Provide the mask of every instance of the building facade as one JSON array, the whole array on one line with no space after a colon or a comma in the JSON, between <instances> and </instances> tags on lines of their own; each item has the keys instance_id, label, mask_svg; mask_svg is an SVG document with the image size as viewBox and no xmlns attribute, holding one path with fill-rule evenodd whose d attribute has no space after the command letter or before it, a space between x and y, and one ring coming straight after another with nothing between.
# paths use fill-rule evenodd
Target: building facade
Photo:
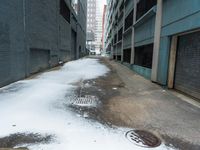
<instances>
[{"instance_id":1,"label":"building facade","mask_svg":"<svg viewBox=\"0 0 200 150\"><path fill-rule=\"evenodd\" d=\"M198 0L142 0L110 0L108 3L106 18L105 41L105 49L111 52L112 58L117 60L128 66L131 69L148 79L159 84L175 89L198 99L200 99L200 24L200 1Z\"/></svg>"},{"instance_id":2,"label":"building facade","mask_svg":"<svg viewBox=\"0 0 200 150\"><path fill-rule=\"evenodd\" d=\"M87 15L87 48L91 51L95 51L95 47L96 33L96 10L97 4L96 0L88 0Z\"/></svg>"},{"instance_id":3,"label":"building facade","mask_svg":"<svg viewBox=\"0 0 200 150\"><path fill-rule=\"evenodd\" d=\"M97 4L96 15L96 32L95 30L96 36L95 43L96 47L95 45L95 50L97 54L101 54L102 46L102 24L103 12L102 8L103 10L102 0L97 0L98 6Z\"/></svg>"},{"instance_id":4,"label":"building facade","mask_svg":"<svg viewBox=\"0 0 200 150\"><path fill-rule=\"evenodd\" d=\"M102 44L102 48L104 51L104 47L105 39L104 41L105 33L105 29L106 15L107 5L104 5L103 12L102 25L102 41L101 39Z\"/></svg>"},{"instance_id":5,"label":"building facade","mask_svg":"<svg viewBox=\"0 0 200 150\"><path fill-rule=\"evenodd\" d=\"M13 1L1 1L0 4L0 65L0 87L10 83L27 77L42 70L58 65L60 60L64 62L76 59L85 54L86 50L86 26L87 4L87 0L80 0L76 1L66 0L17 0Z\"/></svg>"}]
</instances>

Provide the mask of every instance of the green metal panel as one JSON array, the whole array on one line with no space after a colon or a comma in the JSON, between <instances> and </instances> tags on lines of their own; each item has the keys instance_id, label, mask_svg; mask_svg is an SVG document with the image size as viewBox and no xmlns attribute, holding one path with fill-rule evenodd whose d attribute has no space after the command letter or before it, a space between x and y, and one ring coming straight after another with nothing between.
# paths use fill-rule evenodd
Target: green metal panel
<instances>
[{"instance_id":1,"label":"green metal panel","mask_svg":"<svg viewBox=\"0 0 200 150\"><path fill-rule=\"evenodd\" d=\"M170 48L170 37L162 37L161 39L160 46L159 59L158 68L157 75L157 79L158 83L162 84L163 85L167 85L168 73L169 58Z\"/></svg>"},{"instance_id":2,"label":"green metal panel","mask_svg":"<svg viewBox=\"0 0 200 150\"><path fill-rule=\"evenodd\" d=\"M148 68L142 67L143 66L132 65L132 67L131 67L133 71L134 71L140 75L141 75L146 78L149 79L151 79L151 72L152 70Z\"/></svg>"},{"instance_id":3,"label":"green metal panel","mask_svg":"<svg viewBox=\"0 0 200 150\"><path fill-rule=\"evenodd\" d=\"M139 26L135 28L135 44L138 45L145 45L153 42L152 39L154 39L155 23L155 15L154 15L145 22ZM143 44L140 44L141 43Z\"/></svg>"}]
</instances>

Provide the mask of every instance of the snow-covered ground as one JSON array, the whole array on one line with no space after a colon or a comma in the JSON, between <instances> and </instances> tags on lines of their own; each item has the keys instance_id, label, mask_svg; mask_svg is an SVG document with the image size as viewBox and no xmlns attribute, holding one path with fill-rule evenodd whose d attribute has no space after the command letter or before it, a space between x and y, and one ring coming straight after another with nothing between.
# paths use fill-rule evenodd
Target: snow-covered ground
<instances>
[{"instance_id":1,"label":"snow-covered ground","mask_svg":"<svg viewBox=\"0 0 200 150\"><path fill-rule=\"evenodd\" d=\"M129 129L120 128L112 129L97 122L91 121L83 117L79 116L74 112L70 111L66 104L67 104L66 95L70 95L77 88L75 83L81 80L94 79L104 75L109 72L109 69L105 66L101 64L95 59L83 59L71 62L64 65L61 69L45 73L33 79L25 80L20 81L0 89L0 137L4 137L16 133L39 133L42 135L54 135L54 140L49 144L26 145L32 150L109 150L143 150L144 148L137 147L131 143L125 138L125 134ZM154 150L172 149L162 145Z\"/></svg>"}]
</instances>

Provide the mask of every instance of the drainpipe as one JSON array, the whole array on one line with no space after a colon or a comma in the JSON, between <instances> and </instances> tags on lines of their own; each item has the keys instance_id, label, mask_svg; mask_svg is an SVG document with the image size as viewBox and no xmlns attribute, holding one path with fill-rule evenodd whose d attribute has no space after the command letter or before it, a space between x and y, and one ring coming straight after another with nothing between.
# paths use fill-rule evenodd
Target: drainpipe
<instances>
[{"instance_id":1,"label":"drainpipe","mask_svg":"<svg viewBox=\"0 0 200 150\"><path fill-rule=\"evenodd\" d=\"M137 6L137 0L134 0L134 6L133 19L132 34L132 41L131 46L132 44L131 51L131 65L135 64L134 63L135 51L135 30L134 26L136 22L136 18Z\"/></svg>"},{"instance_id":2,"label":"drainpipe","mask_svg":"<svg viewBox=\"0 0 200 150\"><path fill-rule=\"evenodd\" d=\"M163 0L157 0L157 10L156 17L155 28L154 43L153 55L152 70L151 79L153 82L157 82L157 77L158 67L159 59L160 43L161 34L162 20L162 12Z\"/></svg>"}]
</instances>

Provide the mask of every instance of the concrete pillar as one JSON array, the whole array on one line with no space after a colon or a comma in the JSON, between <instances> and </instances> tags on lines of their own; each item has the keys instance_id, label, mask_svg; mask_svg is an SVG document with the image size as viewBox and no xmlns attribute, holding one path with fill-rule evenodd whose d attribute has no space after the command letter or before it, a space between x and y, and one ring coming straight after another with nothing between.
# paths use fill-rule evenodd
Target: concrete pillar
<instances>
[{"instance_id":1,"label":"concrete pillar","mask_svg":"<svg viewBox=\"0 0 200 150\"><path fill-rule=\"evenodd\" d=\"M153 55L152 70L151 80L155 82L157 82L157 75L158 67L159 59L160 43L161 34L162 20L162 12L163 0L157 0L157 10L156 17L155 28L154 43Z\"/></svg>"},{"instance_id":2,"label":"concrete pillar","mask_svg":"<svg viewBox=\"0 0 200 150\"><path fill-rule=\"evenodd\" d=\"M132 43L131 50L131 64L134 64L135 50L135 41L134 43L135 39L135 30L134 25L132 28L132 41L131 45ZM137 0L134 0L134 6L133 21L133 25L136 23L136 19L137 5Z\"/></svg>"},{"instance_id":3,"label":"concrete pillar","mask_svg":"<svg viewBox=\"0 0 200 150\"><path fill-rule=\"evenodd\" d=\"M125 61L124 60L123 57L124 57L123 53L124 55L124 34L125 20L125 6L123 10L124 11L123 18L123 29L122 42L121 56L121 62Z\"/></svg>"},{"instance_id":4,"label":"concrete pillar","mask_svg":"<svg viewBox=\"0 0 200 150\"><path fill-rule=\"evenodd\" d=\"M177 44L178 38L177 36L173 36L172 39L171 43L170 56L169 67L168 71L169 69L168 76L168 86L169 88L173 88L174 86L174 76L175 70L176 58Z\"/></svg>"}]
</instances>

